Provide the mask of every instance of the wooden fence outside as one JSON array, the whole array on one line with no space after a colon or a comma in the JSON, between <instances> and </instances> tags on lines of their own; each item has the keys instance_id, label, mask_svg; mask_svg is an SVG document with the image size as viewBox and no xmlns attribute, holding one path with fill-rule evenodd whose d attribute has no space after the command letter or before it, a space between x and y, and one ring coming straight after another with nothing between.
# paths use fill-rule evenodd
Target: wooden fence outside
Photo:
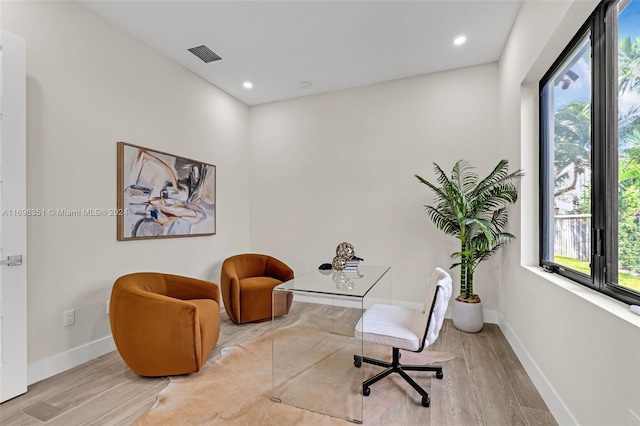
<instances>
[{"instance_id":1,"label":"wooden fence outside","mask_svg":"<svg viewBox=\"0 0 640 426\"><path fill-rule=\"evenodd\" d=\"M576 214L574 215L555 215L555 223L554 250L555 254L584 261L590 261L591 253L591 214Z\"/></svg>"}]
</instances>

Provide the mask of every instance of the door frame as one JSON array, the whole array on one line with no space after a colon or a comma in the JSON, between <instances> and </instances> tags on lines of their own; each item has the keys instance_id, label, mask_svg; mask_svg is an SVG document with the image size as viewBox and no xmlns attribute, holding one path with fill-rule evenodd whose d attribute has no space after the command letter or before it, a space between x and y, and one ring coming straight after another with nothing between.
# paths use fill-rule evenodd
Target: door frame
<instances>
[{"instance_id":1,"label":"door frame","mask_svg":"<svg viewBox=\"0 0 640 426\"><path fill-rule=\"evenodd\" d=\"M0 66L0 186L0 206L2 210L0 232L0 262L9 256L22 255L22 263L16 266L0 265L0 366L0 403L27 392L27 306L26 225L28 213L26 199L26 43L22 37L2 29L0 36L1 55Z\"/></svg>"}]
</instances>

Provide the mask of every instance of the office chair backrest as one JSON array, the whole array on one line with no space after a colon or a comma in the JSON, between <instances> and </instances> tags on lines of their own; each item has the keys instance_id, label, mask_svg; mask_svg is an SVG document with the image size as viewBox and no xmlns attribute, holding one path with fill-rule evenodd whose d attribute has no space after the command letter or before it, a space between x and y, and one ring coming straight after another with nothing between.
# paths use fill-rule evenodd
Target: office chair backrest
<instances>
[{"instance_id":1,"label":"office chair backrest","mask_svg":"<svg viewBox=\"0 0 640 426\"><path fill-rule=\"evenodd\" d=\"M436 268L432 275L429 292L425 303L421 320L424 334L420 351L434 343L437 339L443 324L444 318L452 292L452 280L449 274L441 268Z\"/></svg>"}]
</instances>

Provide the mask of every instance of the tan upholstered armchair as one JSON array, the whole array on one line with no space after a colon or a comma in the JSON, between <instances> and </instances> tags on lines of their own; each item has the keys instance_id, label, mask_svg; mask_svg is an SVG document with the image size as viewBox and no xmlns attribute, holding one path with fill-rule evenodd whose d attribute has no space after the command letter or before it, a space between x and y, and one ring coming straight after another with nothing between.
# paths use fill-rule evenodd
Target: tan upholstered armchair
<instances>
[{"instance_id":1,"label":"tan upholstered armchair","mask_svg":"<svg viewBox=\"0 0 640 426\"><path fill-rule=\"evenodd\" d=\"M113 285L110 302L110 321L113 338L120 354L128 366L137 374L143 376L160 376L186 374L199 371L218 341L220 328L219 288L217 284L186 277L159 273L135 273L119 277Z\"/></svg>"},{"instance_id":2,"label":"tan upholstered armchair","mask_svg":"<svg viewBox=\"0 0 640 426\"><path fill-rule=\"evenodd\" d=\"M262 254L241 254L226 259L223 263L221 273L221 289L226 311L230 319L237 324L249 322L269 320L272 315L272 292L273 288L283 282L293 279L294 275L292 269L276 258ZM276 316L288 314L294 296L290 293L282 292L281 298L277 299L275 312Z\"/></svg>"}]
</instances>

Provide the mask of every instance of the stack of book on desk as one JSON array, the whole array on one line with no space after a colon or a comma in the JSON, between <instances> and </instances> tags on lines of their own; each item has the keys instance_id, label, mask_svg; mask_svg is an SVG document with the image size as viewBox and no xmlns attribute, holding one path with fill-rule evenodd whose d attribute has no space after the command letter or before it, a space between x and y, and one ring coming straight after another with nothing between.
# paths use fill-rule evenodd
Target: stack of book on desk
<instances>
[{"instance_id":1,"label":"stack of book on desk","mask_svg":"<svg viewBox=\"0 0 640 426\"><path fill-rule=\"evenodd\" d=\"M345 271L354 270L358 271L358 266L360 262L361 261L357 260L352 259L346 261Z\"/></svg>"},{"instance_id":2,"label":"stack of book on desk","mask_svg":"<svg viewBox=\"0 0 640 426\"><path fill-rule=\"evenodd\" d=\"M346 275L352 278L360 278L361 276L358 270L358 266L360 262L360 260L352 259L351 260L347 260L346 265L344 271L345 275Z\"/></svg>"}]
</instances>

